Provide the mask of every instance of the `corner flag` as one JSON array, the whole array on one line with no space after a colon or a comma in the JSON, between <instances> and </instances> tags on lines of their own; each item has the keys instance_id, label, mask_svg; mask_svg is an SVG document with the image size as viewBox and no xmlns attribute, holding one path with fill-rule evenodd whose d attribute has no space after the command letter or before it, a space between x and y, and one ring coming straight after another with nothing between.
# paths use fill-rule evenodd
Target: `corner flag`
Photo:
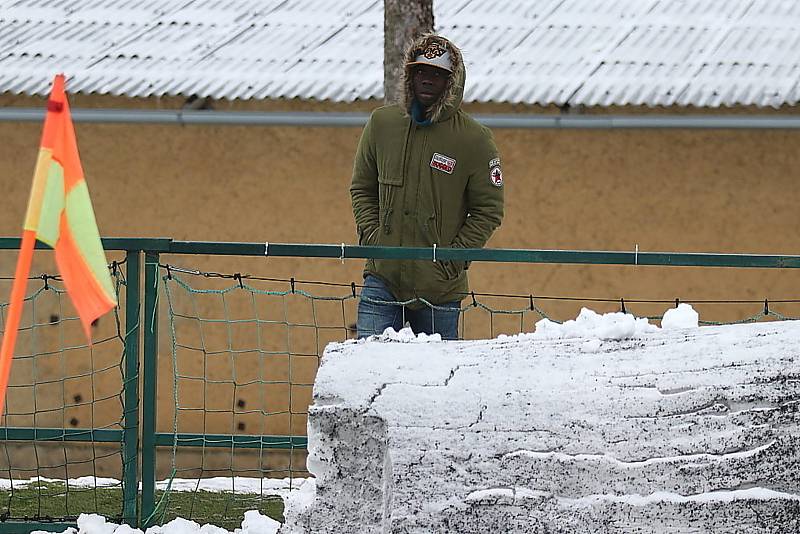
<instances>
[{"instance_id":1,"label":"corner flag","mask_svg":"<svg viewBox=\"0 0 800 534\"><path fill-rule=\"evenodd\" d=\"M3 412L5 396L34 245L37 239L54 248L57 266L67 292L77 311L87 338L91 342L91 323L115 307L117 302L78 153L74 129L64 87L64 76L60 74L55 77L47 106L47 112L25 220L23 233L0 354L0 416Z\"/></svg>"}]
</instances>

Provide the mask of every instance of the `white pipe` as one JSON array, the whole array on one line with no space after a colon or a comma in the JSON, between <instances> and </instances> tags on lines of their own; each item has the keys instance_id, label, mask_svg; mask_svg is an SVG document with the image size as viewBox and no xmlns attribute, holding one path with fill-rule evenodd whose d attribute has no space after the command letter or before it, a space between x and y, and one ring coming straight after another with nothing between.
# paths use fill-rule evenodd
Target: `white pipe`
<instances>
[{"instance_id":1,"label":"white pipe","mask_svg":"<svg viewBox=\"0 0 800 534\"><path fill-rule=\"evenodd\" d=\"M800 129L800 115L574 115L516 114L475 114L475 118L484 125L494 128L549 129ZM363 112L338 113L334 112L245 112L202 110L138 110L116 109L79 109L71 109L74 122L95 123L111 123L209 125L290 126L317 127L362 127L370 114ZM44 108L0 108L0 122L38 122L44 119Z\"/></svg>"}]
</instances>

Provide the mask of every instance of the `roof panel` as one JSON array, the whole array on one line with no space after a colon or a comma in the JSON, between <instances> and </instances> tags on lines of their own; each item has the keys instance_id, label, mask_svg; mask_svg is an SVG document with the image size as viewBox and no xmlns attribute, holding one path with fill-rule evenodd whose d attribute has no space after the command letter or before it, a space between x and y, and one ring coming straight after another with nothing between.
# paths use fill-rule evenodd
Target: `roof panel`
<instances>
[{"instance_id":1,"label":"roof panel","mask_svg":"<svg viewBox=\"0 0 800 534\"><path fill-rule=\"evenodd\" d=\"M137 96L194 94L219 98L307 98L341 101L382 97L383 0L48 0L0 0L0 92L46 94L54 72L68 73L70 91ZM742 105L777 106L797 103L800 96L800 2L769 0L434 0L436 29L462 47L469 76L464 98L474 101L507 101L533 104L636 105Z\"/></svg>"}]
</instances>

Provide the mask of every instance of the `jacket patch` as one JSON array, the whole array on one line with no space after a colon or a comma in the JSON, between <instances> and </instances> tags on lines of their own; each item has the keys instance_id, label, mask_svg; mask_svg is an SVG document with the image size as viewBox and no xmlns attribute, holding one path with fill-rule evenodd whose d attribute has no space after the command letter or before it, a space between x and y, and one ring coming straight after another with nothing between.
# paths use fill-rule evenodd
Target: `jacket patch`
<instances>
[{"instance_id":1,"label":"jacket patch","mask_svg":"<svg viewBox=\"0 0 800 534\"><path fill-rule=\"evenodd\" d=\"M490 169L489 176L491 184L497 187L502 187L503 183L503 179L502 170L498 164Z\"/></svg>"},{"instance_id":2,"label":"jacket patch","mask_svg":"<svg viewBox=\"0 0 800 534\"><path fill-rule=\"evenodd\" d=\"M438 153L434 153L430 165L431 167L449 174L452 174L454 170L456 164L456 160L447 156Z\"/></svg>"},{"instance_id":3,"label":"jacket patch","mask_svg":"<svg viewBox=\"0 0 800 534\"><path fill-rule=\"evenodd\" d=\"M489 169L493 168L494 167L499 167L501 163L499 157L490 160L488 165Z\"/></svg>"}]
</instances>

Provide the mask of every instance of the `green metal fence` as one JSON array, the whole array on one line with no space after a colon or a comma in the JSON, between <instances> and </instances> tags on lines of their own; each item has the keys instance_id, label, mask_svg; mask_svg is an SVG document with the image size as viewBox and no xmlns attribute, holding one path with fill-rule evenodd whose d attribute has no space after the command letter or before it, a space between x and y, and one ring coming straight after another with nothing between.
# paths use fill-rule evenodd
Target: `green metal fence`
<instances>
[{"instance_id":1,"label":"green metal fence","mask_svg":"<svg viewBox=\"0 0 800 534\"><path fill-rule=\"evenodd\" d=\"M133 238L127 239L107 238L102 240L105 250L120 257L112 263L112 270L125 270L119 284L124 310L118 310L118 328L122 354L120 368L122 389L119 393L122 405L120 423L111 428L78 427L65 428L8 425L0 428L0 442L40 445L46 443L89 443L113 446L121 452L121 510L112 510L114 518L134 526L147 526L159 521L159 498L156 490L157 452L160 448L189 449L195 447L212 448L272 450L304 449L307 440L301 433L285 435L253 435L183 432L176 426L170 433L157 430L159 363L159 301L163 296L162 284L165 277L171 279L174 273L162 263L162 255L321 258L340 260L374 258L426 260L430 261L449 260L523 263L721 267L782 269L800 267L800 256L638 252L484 249L415 248L263 243L197 242L166 239ZM75 524L73 517L53 517L42 511L32 515L16 516L8 506L0 518L0 532L27 532L32 529L61 530L66 526ZM0 238L0 250L14 251L21 245L18 238ZM232 275L233 280L253 295L287 296L273 292L259 292L245 286L240 275ZM173 347L178 346L174 331L169 333ZM183 375L176 371L173 380L178 381ZM352 299L356 298L356 288L353 284ZM293 278L291 293L295 292Z\"/></svg>"}]
</instances>

